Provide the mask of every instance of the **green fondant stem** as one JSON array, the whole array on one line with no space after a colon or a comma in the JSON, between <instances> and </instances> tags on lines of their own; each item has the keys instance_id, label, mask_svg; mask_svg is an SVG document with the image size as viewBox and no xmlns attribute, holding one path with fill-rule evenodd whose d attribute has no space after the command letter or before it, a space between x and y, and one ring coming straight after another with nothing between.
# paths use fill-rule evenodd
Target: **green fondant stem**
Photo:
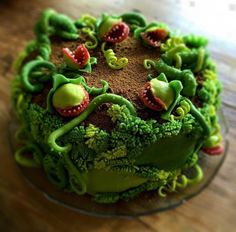
<instances>
[{"instance_id":1,"label":"green fondant stem","mask_svg":"<svg viewBox=\"0 0 236 232\"><path fill-rule=\"evenodd\" d=\"M69 179L70 185L73 191L80 195L82 195L87 192L87 187L83 177L71 160L71 159L68 152L67 154L64 155L64 159L65 165L69 174Z\"/></svg>"},{"instance_id":2,"label":"green fondant stem","mask_svg":"<svg viewBox=\"0 0 236 232\"><path fill-rule=\"evenodd\" d=\"M201 179L202 181L203 176L203 172L201 168L198 164L195 164L194 167L196 174L197 175L193 178L192 179L188 178L187 177L188 184L193 184L198 183Z\"/></svg>"},{"instance_id":3,"label":"green fondant stem","mask_svg":"<svg viewBox=\"0 0 236 232\"><path fill-rule=\"evenodd\" d=\"M188 182L188 180L186 176L185 175L181 175L181 182L177 182L176 185L178 188L185 188L187 186Z\"/></svg>"},{"instance_id":4,"label":"green fondant stem","mask_svg":"<svg viewBox=\"0 0 236 232\"><path fill-rule=\"evenodd\" d=\"M36 144L29 142L27 144L16 151L14 155L16 161L21 165L27 167L34 167L38 168L41 166L42 158L42 153L41 151ZM31 153L31 157L29 159L29 157L24 155L25 153L29 153L29 152Z\"/></svg>"},{"instance_id":5,"label":"green fondant stem","mask_svg":"<svg viewBox=\"0 0 236 232\"><path fill-rule=\"evenodd\" d=\"M158 190L158 194L159 196L164 198L165 196L166 198L166 193L163 192L164 189L165 191L165 186L160 186Z\"/></svg>"},{"instance_id":6,"label":"green fondant stem","mask_svg":"<svg viewBox=\"0 0 236 232\"><path fill-rule=\"evenodd\" d=\"M204 58L205 52L203 48L200 48L198 51L197 63L196 66L193 71L196 72L200 71L202 68L204 62Z\"/></svg>"},{"instance_id":7,"label":"green fondant stem","mask_svg":"<svg viewBox=\"0 0 236 232\"><path fill-rule=\"evenodd\" d=\"M124 22L125 22L131 25L132 26L145 27L146 25L146 21L145 17L141 14L134 12L127 12L129 13L125 13L121 15L120 16Z\"/></svg>"},{"instance_id":8,"label":"green fondant stem","mask_svg":"<svg viewBox=\"0 0 236 232\"><path fill-rule=\"evenodd\" d=\"M84 82L86 81L82 81L81 84L82 86L83 84L83 86L90 95L97 95L106 93L107 89L108 91L109 86L108 82L104 81L105 80L100 80L100 82L103 86L102 88L90 87Z\"/></svg>"},{"instance_id":9,"label":"green fondant stem","mask_svg":"<svg viewBox=\"0 0 236 232\"><path fill-rule=\"evenodd\" d=\"M190 113L197 119L201 126L203 130L205 137L208 137L211 133L211 131L209 125L208 125L206 120L204 116L201 113L193 104L190 100L184 97L182 97L183 99L184 100L188 102L190 106Z\"/></svg>"},{"instance_id":10,"label":"green fondant stem","mask_svg":"<svg viewBox=\"0 0 236 232\"><path fill-rule=\"evenodd\" d=\"M32 84L29 80L31 72L36 69L41 68L45 68L49 69L53 74L56 70L56 67L51 62L40 60L33 60L26 64L23 68L21 74L22 83L27 92L35 93L39 92L43 89L43 85L42 83L38 83ZM48 76L48 81L50 78L50 76ZM44 79L43 82L45 81Z\"/></svg>"},{"instance_id":11,"label":"green fondant stem","mask_svg":"<svg viewBox=\"0 0 236 232\"><path fill-rule=\"evenodd\" d=\"M98 40L96 36L95 37L95 32L88 27L84 27L86 28L82 28L82 32L90 38L90 41L86 41L85 44L85 46L89 49L95 49L98 45Z\"/></svg>"},{"instance_id":12,"label":"green fondant stem","mask_svg":"<svg viewBox=\"0 0 236 232\"><path fill-rule=\"evenodd\" d=\"M109 102L120 105L126 105L126 106L132 115L136 115L136 111L134 107L131 102L130 102L126 99L118 95L105 93L101 95L94 98L84 112L83 112L77 117L73 119L69 122L63 126L53 132L49 135L48 142L52 150L54 150L60 153L64 152L65 153L71 150L71 144L67 144L67 145L63 147L58 145L56 142L57 139L63 135L67 133L75 127L77 126L83 121L97 108L102 104L108 102Z\"/></svg>"}]
</instances>

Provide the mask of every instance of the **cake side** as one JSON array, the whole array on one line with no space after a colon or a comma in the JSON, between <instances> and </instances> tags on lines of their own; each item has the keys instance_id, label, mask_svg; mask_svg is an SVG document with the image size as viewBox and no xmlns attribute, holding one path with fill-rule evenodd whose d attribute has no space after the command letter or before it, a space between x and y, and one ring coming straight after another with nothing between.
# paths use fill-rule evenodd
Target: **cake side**
<instances>
[{"instance_id":1,"label":"cake side","mask_svg":"<svg viewBox=\"0 0 236 232\"><path fill-rule=\"evenodd\" d=\"M207 40L203 37L191 35L185 36L175 34L163 23L147 23L142 15L135 13L128 13L118 16L103 15L97 19L91 16L85 15L74 21L68 17L53 10L46 10L35 26L36 40L31 41L20 55L15 66L18 73L12 83L12 95L13 105L22 126L16 135L26 144L16 151L15 158L21 164L26 166L43 167L50 181L59 188L69 190L79 194L90 193L99 202L115 202L120 199L129 199L146 190L158 190L160 195L164 196L166 192L185 187L189 184L200 181L203 175L200 167L197 163L197 152L202 149L209 154L219 154L223 151L218 120L216 112L220 102L219 94L221 87L216 75L215 67L206 49ZM190 180L183 172L189 168L194 168L197 176Z\"/></svg>"}]
</instances>

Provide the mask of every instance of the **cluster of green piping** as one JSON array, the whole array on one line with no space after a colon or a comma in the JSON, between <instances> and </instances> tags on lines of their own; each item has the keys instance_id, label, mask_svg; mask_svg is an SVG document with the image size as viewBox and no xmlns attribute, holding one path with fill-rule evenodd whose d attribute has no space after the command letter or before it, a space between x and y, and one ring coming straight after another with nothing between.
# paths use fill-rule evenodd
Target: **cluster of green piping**
<instances>
[{"instance_id":1,"label":"cluster of green piping","mask_svg":"<svg viewBox=\"0 0 236 232\"><path fill-rule=\"evenodd\" d=\"M51 147L52 150L57 152L60 154L69 152L71 149L71 144L67 144L66 146L59 146L56 142L57 139L67 133L82 122L97 108L102 104L105 103L112 103L122 105L126 105L129 110L131 114L136 115L136 111L133 105L126 99L118 95L105 93L98 96L93 99L86 110L77 117L73 119L65 125L52 133L51 133L48 139L48 142Z\"/></svg>"}]
</instances>

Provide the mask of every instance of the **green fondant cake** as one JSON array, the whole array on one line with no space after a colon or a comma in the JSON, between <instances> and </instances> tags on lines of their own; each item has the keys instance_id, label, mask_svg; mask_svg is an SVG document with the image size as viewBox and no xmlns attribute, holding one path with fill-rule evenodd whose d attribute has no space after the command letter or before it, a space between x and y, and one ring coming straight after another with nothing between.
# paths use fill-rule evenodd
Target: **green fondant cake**
<instances>
[{"instance_id":1,"label":"green fondant cake","mask_svg":"<svg viewBox=\"0 0 236 232\"><path fill-rule=\"evenodd\" d=\"M83 15L74 20L51 9L46 9L34 28L36 38L28 43L25 49L19 56L15 63L16 75L12 83L12 103L21 126L16 135L23 145L15 152L15 159L20 165L43 169L51 183L62 190L69 190L80 195L89 194L98 202L107 203L131 199L145 191L156 191L162 197L178 188L185 188L201 180L204 174L198 162L198 152L201 148L207 155L217 155L223 153L219 124L216 112L220 104L219 94L221 90L221 86L217 78L215 66L206 49L207 39L201 36L180 34L170 30L166 24L158 22L149 23L142 14L132 12L119 15L110 15L104 14L98 18L88 15ZM189 178L184 174L187 169L195 169L196 176Z\"/></svg>"}]
</instances>

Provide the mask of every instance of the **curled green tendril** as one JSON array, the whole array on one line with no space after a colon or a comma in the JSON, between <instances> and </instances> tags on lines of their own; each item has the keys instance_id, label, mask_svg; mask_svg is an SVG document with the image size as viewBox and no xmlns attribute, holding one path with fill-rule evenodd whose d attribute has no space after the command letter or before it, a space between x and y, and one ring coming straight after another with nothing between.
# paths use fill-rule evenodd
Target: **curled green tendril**
<instances>
[{"instance_id":1,"label":"curled green tendril","mask_svg":"<svg viewBox=\"0 0 236 232\"><path fill-rule=\"evenodd\" d=\"M167 52L180 45L185 46L183 47L187 48L184 43L181 37L171 37L173 38L169 38L166 42L161 44L161 52Z\"/></svg>"},{"instance_id":2,"label":"curled green tendril","mask_svg":"<svg viewBox=\"0 0 236 232\"><path fill-rule=\"evenodd\" d=\"M46 155L43 159L43 167L46 174L49 180L56 186L61 189L65 187L66 187L67 181L67 176L62 160L52 156L53 155Z\"/></svg>"},{"instance_id":3,"label":"curled green tendril","mask_svg":"<svg viewBox=\"0 0 236 232\"><path fill-rule=\"evenodd\" d=\"M108 81L107 83L105 80L100 80L100 82L103 86L102 88L90 87L84 82L81 83L86 90L90 95L98 95L106 93L109 87Z\"/></svg>"},{"instance_id":4,"label":"curled green tendril","mask_svg":"<svg viewBox=\"0 0 236 232\"><path fill-rule=\"evenodd\" d=\"M145 18L142 14L134 12L127 12L129 13L125 13L119 16L120 17L123 19L121 20L129 24L131 28L131 32L132 31L139 27L145 27L147 23L146 24L146 20Z\"/></svg>"},{"instance_id":5,"label":"curled green tendril","mask_svg":"<svg viewBox=\"0 0 236 232\"><path fill-rule=\"evenodd\" d=\"M42 43L44 44L39 44L39 48L38 48L40 56L45 60L49 60L49 59L51 52L51 48L50 44Z\"/></svg>"},{"instance_id":6,"label":"curled green tendril","mask_svg":"<svg viewBox=\"0 0 236 232\"><path fill-rule=\"evenodd\" d=\"M200 71L202 68L204 63L204 59L205 51L203 48L199 48L201 49L198 49L198 54L196 66L193 71L196 72Z\"/></svg>"},{"instance_id":7,"label":"curled green tendril","mask_svg":"<svg viewBox=\"0 0 236 232\"><path fill-rule=\"evenodd\" d=\"M154 68L160 73L162 73L163 72L166 76L168 80L179 80L182 82L183 86L182 94L186 96L194 96L196 92L197 84L196 80L191 70L184 70L182 71L173 67L172 67L167 64L161 59L159 59L159 60L155 62L155 66Z\"/></svg>"},{"instance_id":8,"label":"curled green tendril","mask_svg":"<svg viewBox=\"0 0 236 232\"><path fill-rule=\"evenodd\" d=\"M76 193L80 195L82 195L86 193L87 189L87 187L83 177L76 167L75 166L71 160L69 153L68 153L63 156L63 157L66 169L67 169L69 176L69 181L71 189Z\"/></svg>"},{"instance_id":9,"label":"curled green tendril","mask_svg":"<svg viewBox=\"0 0 236 232\"><path fill-rule=\"evenodd\" d=\"M79 19L75 21L75 24L78 28L87 27L93 31L95 31L96 18L90 15L86 14L87 15L82 15L80 19L79 17Z\"/></svg>"},{"instance_id":10,"label":"curled green tendril","mask_svg":"<svg viewBox=\"0 0 236 232\"><path fill-rule=\"evenodd\" d=\"M170 192L174 192L176 189L177 185L177 181L174 179L171 183L171 184L166 187L166 191Z\"/></svg>"},{"instance_id":11,"label":"curled green tendril","mask_svg":"<svg viewBox=\"0 0 236 232\"><path fill-rule=\"evenodd\" d=\"M167 111L161 114L161 118L165 120L172 120L171 112L172 112L175 107L179 102L181 98L181 96L180 94L183 88L183 87L180 81L176 80L174 80L170 82L169 85L173 90L175 95L174 98L173 102L172 102ZM164 74L163 73L159 75L158 78L163 79L164 82L166 78Z\"/></svg>"},{"instance_id":12,"label":"curled green tendril","mask_svg":"<svg viewBox=\"0 0 236 232\"><path fill-rule=\"evenodd\" d=\"M211 131L211 130L205 118L201 113L193 104L190 100L184 97L181 98L186 101L190 106L190 113L197 119L203 130L204 136L204 137L208 137L210 135Z\"/></svg>"},{"instance_id":13,"label":"curled green tendril","mask_svg":"<svg viewBox=\"0 0 236 232\"><path fill-rule=\"evenodd\" d=\"M177 112L178 116L173 116L174 119L178 119L180 120L184 118L189 112L190 110L190 106L187 101L183 100L180 102L180 106L176 109L176 114Z\"/></svg>"},{"instance_id":14,"label":"curled green tendril","mask_svg":"<svg viewBox=\"0 0 236 232\"><path fill-rule=\"evenodd\" d=\"M109 67L113 69L118 69L116 70L124 68L128 63L128 59L126 58L122 58L118 59L115 54L113 50L111 49L105 50L105 48L106 42L105 42L101 44L103 45L102 46L101 48L107 63Z\"/></svg>"},{"instance_id":15,"label":"curled green tendril","mask_svg":"<svg viewBox=\"0 0 236 232\"><path fill-rule=\"evenodd\" d=\"M56 142L57 139L67 133L75 127L77 126L83 121L97 108L102 104L108 102L109 102L120 105L126 105L132 115L136 115L136 111L134 107L131 102L124 98L118 95L105 93L96 97L92 100L87 108L77 117L73 119L69 122L60 128L56 130L50 134L48 139L48 143L52 150L54 150L60 153L64 152L65 153L71 150L71 144L67 144L66 146L59 146Z\"/></svg>"},{"instance_id":16,"label":"curled green tendril","mask_svg":"<svg viewBox=\"0 0 236 232\"><path fill-rule=\"evenodd\" d=\"M185 50L184 50L178 53L178 55L180 58L182 62L182 67L183 65L186 69L190 69L194 72L198 72L203 69L207 66L208 56L209 56L207 52L202 48L197 49ZM164 54L161 56L164 61L170 65L172 65L172 60L168 58L166 54Z\"/></svg>"},{"instance_id":17,"label":"curled green tendril","mask_svg":"<svg viewBox=\"0 0 236 232\"><path fill-rule=\"evenodd\" d=\"M43 88L43 84L41 83L34 83L34 84L30 82L31 73L41 68L45 68L51 71L51 74L47 75L45 73L45 79L44 77L43 82L48 81L51 77L56 71L56 67L51 62L40 60L35 60L27 63L23 68L21 72L21 77L22 83L26 91L33 93L37 93L41 91Z\"/></svg>"},{"instance_id":18,"label":"curled green tendril","mask_svg":"<svg viewBox=\"0 0 236 232\"><path fill-rule=\"evenodd\" d=\"M75 75L73 79L66 78L66 77L60 74L55 74L53 78L56 82L57 81L56 85L59 86L62 84L68 83L81 84L90 95L99 95L107 92L107 91L109 87L109 83L104 80L100 80L100 84L101 83L103 87L102 88L98 88L93 86L94 87L89 87L86 82L84 77L83 77L79 75Z\"/></svg>"},{"instance_id":19,"label":"curled green tendril","mask_svg":"<svg viewBox=\"0 0 236 232\"><path fill-rule=\"evenodd\" d=\"M186 50L186 46L182 44L181 44L177 46L173 48L172 48L168 51L165 53L165 57L166 56L168 60L175 61L175 67L179 69L182 67L182 59L179 53L182 51Z\"/></svg>"},{"instance_id":20,"label":"curled green tendril","mask_svg":"<svg viewBox=\"0 0 236 232\"><path fill-rule=\"evenodd\" d=\"M195 164L193 167L196 173L194 178L187 178L188 184L193 184L197 183L203 179L203 172L201 168L198 164Z\"/></svg>"},{"instance_id":21,"label":"curled green tendril","mask_svg":"<svg viewBox=\"0 0 236 232\"><path fill-rule=\"evenodd\" d=\"M192 35L188 35L186 36L185 37L184 35L183 40L187 46L197 48L201 47L205 47L208 43L208 42L207 38L203 37L204 36Z\"/></svg>"},{"instance_id":22,"label":"curled green tendril","mask_svg":"<svg viewBox=\"0 0 236 232\"><path fill-rule=\"evenodd\" d=\"M14 136L16 140L20 141L24 141L27 137L27 136L25 132L25 127L23 126L21 126L16 132Z\"/></svg>"},{"instance_id":23,"label":"curled green tendril","mask_svg":"<svg viewBox=\"0 0 236 232\"><path fill-rule=\"evenodd\" d=\"M160 186L158 190L158 195L161 197L165 198L167 194L162 191L165 190L165 186Z\"/></svg>"},{"instance_id":24,"label":"curled green tendril","mask_svg":"<svg viewBox=\"0 0 236 232\"><path fill-rule=\"evenodd\" d=\"M32 143L29 143L19 149L15 152L14 157L16 161L17 162L21 165L27 167L34 167L38 168L41 166L42 160L42 153L41 151L36 144ZM30 156L24 154L28 154L29 153L32 155Z\"/></svg>"},{"instance_id":25,"label":"curled green tendril","mask_svg":"<svg viewBox=\"0 0 236 232\"><path fill-rule=\"evenodd\" d=\"M17 72L19 71L22 65L22 64L28 55L37 49L37 42L34 40L30 41L29 41L26 46L24 51L21 52L16 59L13 64L13 69Z\"/></svg>"},{"instance_id":26,"label":"curled green tendril","mask_svg":"<svg viewBox=\"0 0 236 232\"><path fill-rule=\"evenodd\" d=\"M188 184L188 179L185 175L181 175L180 178L180 183L178 180L176 183L176 187L181 188L185 188Z\"/></svg>"},{"instance_id":27,"label":"curled green tendril","mask_svg":"<svg viewBox=\"0 0 236 232\"><path fill-rule=\"evenodd\" d=\"M14 71L19 72L22 65L25 59L29 54L25 51L22 51L22 53L21 51L15 60L12 66L13 70L16 70Z\"/></svg>"},{"instance_id":28,"label":"curled green tendril","mask_svg":"<svg viewBox=\"0 0 236 232\"><path fill-rule=\"evenodd\" d=\"M155 62L154 61L149 59L145 59L143 63L145 69L150 69L154 67L155 67Z\"/></svg>"},{"instance_id":29,"label":"curled green tendril","mask_svg":"<svg viewBox=\"0 0 236 232\"><path fill-rule=\"evenodd\" d=\"M59 14L54 11L55 10L49 9L44 11L39 21L38 22L35 27L35 32L37 37L41 35L41 34L45 34L49 36L53 35L57 35L65 39L71 40L75 40L79 37L76 26L75 26L73 21L67 16L63 14Z\"/></svg>"},{"instance_id":30,"label":"curled green tendril","mask_svg":"<svg viewBox=\"0 0 236 232\"><path fill-rule=\"evenodd\" d=\"M22 109L22 105L24 102L24 98L23 94L20 94L17 99L16 104L16 108L17 116L18 116L22 115L23 111Z\"/></svg>"},{"instance_id":31,"label":"curled green tendril","mask_svg":"<svg viewBox=\"0 0 236 232\"><path fill-rule=\"evenodd\" d=\"M177 37L173 37L168 39L165 44L161 44L161 51L166 53L162 55L162 58L168 63L172 65L173 62L175 62L175 67L179 69L182 67L182 58L180 55L180 53L184 51L189 50L183 42L181 38Z\"/></svg>"},{"instance_id":32,"label":"curled green tendril","mask_svg":"<svg viewBox=\"0 0 236 232\"><path fill-rule=\"evenodd\" d=\"M95 37L95 32L89 28L87 26L86 28L82 28L82 32L87 36L89 37L90 41L86 41L85 44L85 46L89 49L95 49L98 45L98 40L96 36Z\"/></svg>"},{"instance_id":33,"label":"curled green tendril","mask_svg":"<svg viewBox=\"0 0 236 232\"><path fill-rule=\"evenodd\" d=\"M38 55L36 59L40 60L41 59L48 60L50 56L51 52L51 50L50 41L44 42L46 41L31 40L26 46L24 51L19 54L17 58L13 64L13 69L17 72L19 72L21 68L23 63L25 60L31 53L36 52L38 53Z\"/></svg>"}]
</instances>

